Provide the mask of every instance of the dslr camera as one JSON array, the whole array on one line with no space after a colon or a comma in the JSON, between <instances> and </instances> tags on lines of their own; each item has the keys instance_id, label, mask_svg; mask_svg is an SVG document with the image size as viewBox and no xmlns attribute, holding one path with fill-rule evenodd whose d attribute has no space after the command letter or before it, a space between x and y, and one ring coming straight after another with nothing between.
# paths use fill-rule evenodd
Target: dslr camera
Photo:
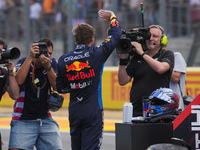
<instances>
[{"instance_id":1,"label":"dslr camera","mask_svg":"<svg viewBox=\"0 0 200 150\"><path fill-rule=\"evenodd\" d=\"M56 111L60 109L62 107L64 98L63 96L58 94L59 93L53 92L53 94L52 92L48 101L48 105L50 106L50 110L55 112Z\"/></svg>"},{"instance_id":2,"label":"dslr camera","mask_svg":"<svg viewBox=\"0 0 200 150\"><path fill-rule=\"evenodd\" d=\"M39 50L39 54L36 54L35 57L38 58L40 58L38 57L42 54L47 57L49 52L48 51L46 42L38 42Z\"/></svg>"},{"instance_id":3,"label":"dslr camera","mask_svg":"<svg viewBox=\"0 0 200 150\"><path fill-rule=\"evenodd\" d=\"M120 40L116 48L117 53L119 54L126 53L130 53L132 52L132 48L131 41L135 41L141 44L143 48L144 52L145 51L147 50L146 46L146 42L145 41L149 39L150 39L151 35L150 30L149 32L149 28L145 27L143 27L139 28L131 29L130 32L126 32L128 31L122 29L122 35Z\"/></svg>"},{"instance_id":4,"label":"dslr camera","mask_svg":"<svg viewBox=\"0 0 200 150\"><path fill-rule=\"evenodd\" d=\"M0 64L4 64L9 62L9 59L16 59L20 57L20 51L17 47L13 47L6 50L4 49L0 49L1 59L0 60Z\"/></svg>"}]
</instances>

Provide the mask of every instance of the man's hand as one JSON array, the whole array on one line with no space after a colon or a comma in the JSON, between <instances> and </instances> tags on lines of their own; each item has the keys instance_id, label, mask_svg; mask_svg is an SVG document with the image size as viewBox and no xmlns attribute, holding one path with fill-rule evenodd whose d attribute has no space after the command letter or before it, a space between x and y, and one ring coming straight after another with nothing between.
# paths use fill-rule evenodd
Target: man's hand
<instances>
[{"instance_id":1,"label":"man's hand","mask_svg":"<svg viewBox=\"0 0 200 150\"><path fill-rule=\"evenodd\" d=\"M101 18L105 21L110 21L110 18L113 14L115 17L115 15L112 11L104 10L100 9L98 12L100 18Z\"/></svg>"},{"instance_id":2,"label":"man's hand","mask_svg":"<svg viewBox=\"0 0 200 150\"><path fill-rule=\"evenodd\" d=\"M31 47L30 49L29 56L29 57L33 59L34 57L35 59L35 55L38 54L39 54L40 50L39 52L39 48L38 43L34 43Z\"/></svg>"},{"instance_id":3,"label":"man's hand","mask_svg":"<svg viewBox=\"0 0 200 150\"><path fill-rule=\"evenodd\" d=\"M182 73L181 72L173 71L171 77L171 81L175 83L179 83Z\"/></svg>"},{"instance_id":4,"label":"man's hand","mask_svg":"<svg viewBox=\"0 0 200 150\"><path fill-rule=\"evenodd\" d=\"M131 42L132 46L133 46L132 50L136 52L137 54L142 55L144 52L140 43L136 42Z\"/></svg>"},{"instance_id":5,"label":"man's hand","mask_svg":"<svg viewBox=\"0 0 200 150\"><path fill-rule=\"evenodd\" d=\"M127 54L126 53L124 54L118 54L121 60L122 59L126 59L127 58Z\"/></svg>"},{"instance_id":6,"label":"man's hand","mask_svg":"<svg viewBox=\"0 0 200 150\"><path fill-rule=\"evenodd\" d=\"M51 66L50 61L50 57L48 53L48 57L47 57L42 54L39 56L39 58L43 67L46 68L50 67Z\"/></svg>"},{"instance_id":7,"label":"man's hand","mask_svg":"<svg viewBox=\"0 0 200 150\"><path fill-rule=\"evenodd\" d=\"M6 64L3 66L7 68L9 72L13 72L14 67L14 63L10 61L8 63L4 63Z\"/></svg>"}]
</instances>

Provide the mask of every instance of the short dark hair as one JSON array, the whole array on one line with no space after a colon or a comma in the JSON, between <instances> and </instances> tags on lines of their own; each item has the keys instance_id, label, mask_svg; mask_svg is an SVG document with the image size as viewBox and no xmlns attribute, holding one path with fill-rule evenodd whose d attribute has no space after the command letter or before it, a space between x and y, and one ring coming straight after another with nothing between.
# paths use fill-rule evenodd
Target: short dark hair
<instances>
[{"instance_id":1,"label":"short dark hair","mask_svg":"<svg viewBox=\"0 0 200 150\"><path fill-rule=\"evenodd\" d=\"M45 37L44 38L40 38L37 42L45 42L47 45L47 47L52 47L53 49L53 43L49 38Z\"/></svg>"},{"instance_id":2,"label":"short dark hair","mask_svg":"<svg viewBox=\"0 0 200 150\"><path fill-rule=\"evenodd\" d=\"M95 29L90 25L86 23L79 23L81 24L76 24L73 29L72 32L74 36L76 44L80 45L81 44L88 44L92 41L91 40L95 35Z\"/></svg>"},{"instance_id":3,"label":"short dark hair","mask_svg":"<svg viewBox=\"0 0 200 150\"><path fill-rule=\"evenodd\" d=\"M3 45L3 49L5 49L6 50L8 46L8 44L6 40L2 38L0 38L0 45Z\"/></svg>"}]
</instances>

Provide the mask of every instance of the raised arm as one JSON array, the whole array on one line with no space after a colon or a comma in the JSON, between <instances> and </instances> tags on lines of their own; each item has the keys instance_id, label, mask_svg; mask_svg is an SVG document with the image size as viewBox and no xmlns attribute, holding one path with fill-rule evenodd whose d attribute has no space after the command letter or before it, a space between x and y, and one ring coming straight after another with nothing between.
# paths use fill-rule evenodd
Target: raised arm
<instances>
[{"instance_id":1,"label":"raised arm","mask_svg":"<svg viewBox=\"0 0 200 150\"><path fill-rule=\"evenodd\" d=\"M24 83L30 68L31 64L32 63L36 53L37 55L39 52L39 46L38 48L37 43L35 43L31 46L30 50L29 55L26 59L24 63L22 65L17 72L16 76L16 80L19 85L22 85Z\"/></svg>"}]
</instances>

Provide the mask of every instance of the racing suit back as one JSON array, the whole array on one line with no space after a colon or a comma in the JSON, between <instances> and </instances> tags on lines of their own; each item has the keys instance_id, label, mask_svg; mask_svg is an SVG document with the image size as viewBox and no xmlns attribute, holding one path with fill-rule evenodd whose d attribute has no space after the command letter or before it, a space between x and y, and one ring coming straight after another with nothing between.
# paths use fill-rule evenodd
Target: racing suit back
<instances>
[{"instance_id":1,"label":"racing suit back","mask_svg":"<svg viewBox=\"0 0 200 150\"><path fill-rule=\"evenodd\" d=\"M117 45L121 37L121 30L117 18L112 18L110 25L111 25L110 32L111 33L103 43L98 47L90 47L86 45L77 45L76 49L69 53L63 55L59 58L58 65L58 72L56 82L57 91L61 93L65 93L70 92L69 114L70 130L72 146L72 149L96 149L100 148L102 136L103 128L103 116L102 91L102 76L104 64L113 51Z\"/></svg>"}]
</instances>

